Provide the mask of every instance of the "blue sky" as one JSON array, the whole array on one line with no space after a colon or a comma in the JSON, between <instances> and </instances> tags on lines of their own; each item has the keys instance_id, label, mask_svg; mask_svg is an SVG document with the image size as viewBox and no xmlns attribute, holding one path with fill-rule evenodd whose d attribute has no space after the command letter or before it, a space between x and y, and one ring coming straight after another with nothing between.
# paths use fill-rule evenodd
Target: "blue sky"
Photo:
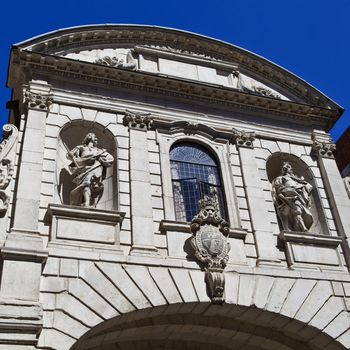
<instances>
[{"instance_id":1,"label":"blue sky","mask_svg":"<svg viewBox=\"0 0 350 350\"><path fill-rule=\"evenodd\" d=\"M28 1L20 0L15 2L2 1L0 5L0 27L1 31L0 50L0 119L2 123L7 122L8 114L5 106L10 97L11 90L5 87L9 54L11 45L37 35L61 28L86 24L121 23L158 25L191 31L226 41L244 48L262 56L287 69L307 81L343 107L346 111L331 132L335 141L350 124L350 70L349 66L350 42L350 27L348 23L350 15L350 0L291 0L287 1L275 0L223 0L219 1L207 0L148 1L132 0L117 1L113 0L82 0Z\"/></svg>"}]
</instances>

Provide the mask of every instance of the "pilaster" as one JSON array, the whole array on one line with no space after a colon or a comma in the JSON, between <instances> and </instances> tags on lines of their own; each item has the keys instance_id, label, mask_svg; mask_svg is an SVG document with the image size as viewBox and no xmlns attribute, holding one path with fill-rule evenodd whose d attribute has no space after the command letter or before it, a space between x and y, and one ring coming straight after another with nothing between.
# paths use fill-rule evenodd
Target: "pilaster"
<instances>
[{"instance_id":1,"label":"pilaster","mask_svg":"<svg viewBox=\"0 0 350 350\"><path fill-rule=\"evenodd\" d=\"M154 245L154 235L153 220L152 201L151 182L149 160L147 141L147 134L151 121L150 115L126 111L124 119L124 125L129 127L130 147L130 177L131 181L130 185L131 193L131 212L132 234L132 246L130 254L155 254L157 250Z\"/></svg>"},{"instance_id":2,"label":"pilaster","mask_svg":"<svg viewBox=\"0 0 350 350\"><path fill-rule=\"evenodd\" d=\"M334 152L336 148L335 144L331 142L329 136L323 132L314 131L312 136L313 142L312 150L314 155L317 157L322 177L324 181L326 190L330 203L339 235L344 238L342 244L344 253L348 266L350 266L350 201L342 178L337 167L334 157Z\"/></svg>"},{"instance_id":3,"label":"pilaster","mask_svg":"<svg viewBox=\"0 0 350 350\"><path fill-rule=\"evenodd\" d=\"M254 151L254 146L255 134L252 132L246 132L233 129L233 139L238 148L246 194L249 209L251 217L252 226L255 238L258 258L257 265L275 265L280 263L280 261L277 257L276 252L276 238L273 236L272 229L267 218L269 217L265 202L261 180L257 171L258 167L255 160Z\"/></svg>"},{"instance_id":4,"label":"pilaster","mask_svg":"<svg viewBox=\"0 0 350 350\"><path fill-rule=\"evenodd\" d=\"M12 333L16 338L16 344L36 344L38 334L41 330L42 324L42 310L39 301L40 281L42 266L48 255L43 246L43 241L38 231L39 204L40 200L44 145L47 113L52 100L50 93L50 86L46 84L40 84L31 82L24 96L24 106L26 110L26 125L22 144L21 161L18 176L18 180L14 198L13 225L1 249L2 267L0 294L0 332L6 331L10 338L2 341L10 342L14 339Z\"/></svg>"}]
</instances>

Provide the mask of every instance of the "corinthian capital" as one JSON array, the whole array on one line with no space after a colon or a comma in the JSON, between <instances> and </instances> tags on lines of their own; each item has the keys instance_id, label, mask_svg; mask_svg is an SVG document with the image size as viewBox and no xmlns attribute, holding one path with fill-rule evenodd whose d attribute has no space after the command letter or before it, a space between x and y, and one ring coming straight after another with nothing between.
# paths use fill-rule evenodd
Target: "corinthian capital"
<instances>
[{"instance_id":1,"label":"corinthian capital","mask_svg":"<svg viewBox=\"0 0 350 350\"><path fill-rule=\"evenodd\" d=\"M249 148L253 148L253 143L255 139L255 132L247 132L235 129L234 127L233 130L232 128L234 142L235 142L237 146L247 147Z\"/></svg>"},{"instance_id":2,"label":"corinthian capital","mask_svg":"<svg viewBox=\"0 0 350 350\"><path fill-rule=\"evenodd\" d=\"M143 130L148 130L152 121L150 113L131 112L131 111L126 110L125 115L123 119L123 123L125 126L129 126L129 128L135 128Z\"/></svg>"},{"instance_id":3,"label":"corinthian capital","mask_svg":"<svg viewBox=\"0 0 350 350\"><path fill-rule=\"evenodd\" d=\"M25 102L29 108L43 110L48 110L48 109L52 103L53 97L52 99L52 95L48 95L37 93L27 90L25 93L24 98Z\"/></svg>"},{"instance_id":4,"label":"corinthian capital","mask_svg":"<svg viewBox=\"0 0 350 350\"><path fill-rule=\"evenodd\" d=\"M334 153L336 149L336 145L333 143L328 141L324 141L317 138L318 137L313 136L313 141L312 150L315 155L320 157L329 158L334 158Z\"/></svg>"}]
</instances>

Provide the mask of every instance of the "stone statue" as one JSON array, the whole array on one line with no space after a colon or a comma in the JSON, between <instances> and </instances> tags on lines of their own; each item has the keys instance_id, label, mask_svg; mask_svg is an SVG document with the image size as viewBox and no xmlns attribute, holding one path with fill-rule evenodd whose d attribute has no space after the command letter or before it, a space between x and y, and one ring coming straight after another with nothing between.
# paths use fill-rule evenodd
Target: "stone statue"
<instances>
[{"instance_id":1,"label":"stone statue","mask_svg":"<svg viewBox=\"0 0 350 350\"><path fill-rule=\"evenodd\" d=\"M311 212L310 213L311 201L310 194L312 190L312 185L305 181L303 177L299 178L293 172L292 167L289 162L284 162L281 171L281 175L275 178L272 183L272 194L274 202L284 230L300 232L307 232L313 224L313 218Z\"/></svg>"},{"instance_id":2,"label":"stone statue","mask_svg":"<svg viewBox=\"0 0 350 350\"><path fill-rule=\"evenodd\" d=\"M106 168L111 166L114 160L113 156L104 149L97 148L98 139L94 133L88 133L85 137L81 145L77 146L67 153L67 158L73 162L69 166L69 167L74 178L72 180L76 187L70 192L70 204L73 205L87 207L95 207L102 196L104 187L103 183L106 173Z\"/></svg>"}]
</instances>

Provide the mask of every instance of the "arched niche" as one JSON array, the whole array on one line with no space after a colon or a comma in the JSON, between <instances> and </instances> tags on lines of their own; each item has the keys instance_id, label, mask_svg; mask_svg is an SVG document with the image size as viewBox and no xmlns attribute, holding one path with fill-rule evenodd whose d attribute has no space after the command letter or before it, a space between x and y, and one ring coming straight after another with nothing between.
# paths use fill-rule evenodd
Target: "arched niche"
<instances>
[{"instance_id":1,"label":"arched niche","mask_svg":"<svg viewBox=\"0 0 350 350\"><path fill-rule=\"evenodd\" d=\"M309 230L309 233L321 235L327 235L329 232L327 223L322 204L318 190L318 187L313 174L309 166L293 154L279 152L275 152L267 159L266 168L267 174L270 184L277 177L281 175L281 170L283 162L289 162L293 169L294 174L299 177L303 177L305 181L312 185L313 188L311 192L311 208L310 210L313 217L313 223ZM278 214L276 209L276 213L280 229L283 230Z\"/></svg>"},{"instance_id":2,"label":"arched niche","mask_svg":"<svg viewBox=\"0 0 350 350\"><path fill-rule=\"evenodd\" d=\"M109 210L118 210L117 171L117 145L115 139L111 133L100 125L96 123L77 121L64 126L60 132L57 142L56 175L55 198L55 203L65 204L70 205L70 193L74 186L72 182L72 176L68 167L71 162L66 156L68 151L81 144L87 133L95 133L98 139L98 147L105 149L114 157L114 162L112 166L106 169L106 177L103 183L104 187L103 195L95 208Z\"/></svg>"}]
</instances>

